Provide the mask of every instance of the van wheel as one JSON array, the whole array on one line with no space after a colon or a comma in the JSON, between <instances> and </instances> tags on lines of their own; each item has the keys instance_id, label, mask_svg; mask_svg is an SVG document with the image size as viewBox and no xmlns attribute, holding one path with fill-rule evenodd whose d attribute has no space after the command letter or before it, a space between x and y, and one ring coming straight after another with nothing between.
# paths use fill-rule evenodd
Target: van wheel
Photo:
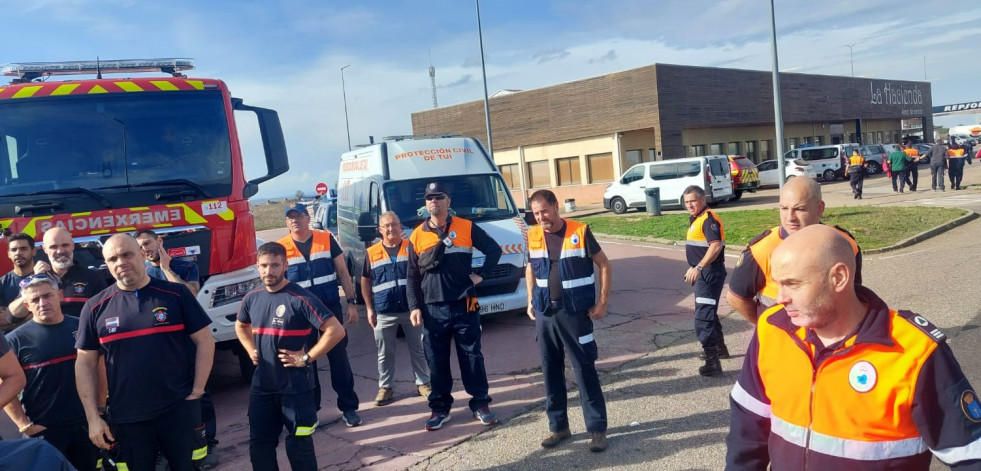
<instances>
[{"instance_id":1,"label":"van wheel","mask_svg":"<svg viewBox=\"0 0 981 471\"><path fill-rule=\"evenodd\" d=\"M743 194L743 190L735 190L732 197L731 196L730 201L736 201L740 200Z\"/></svg>"},{"instance_id":2,"label":"van wheel","mask_svg":"<svg viewBox=\"0 0 981 471\"><path fill-rule=\"evenodd\" d=\"M616 197L611 202L611 207L612 211L616 214L622 214L626 212L627 206L622 198Z\"/></svg>"},{"instance_id":3,"label":"van wheel","mask_svg":"<svg viewBox=\"0 0 981 471\"><path fill-rule=\"evenodd\" d=\"M879 163L872 161L867 163L866 172L869 176L877 174L881 172L881 167Z\"/></svg>"},{"instance_id":4,"label":"van wheel","mask_svg":"<svg viewBox=\"0 0 981 471\"><path fill-rule=\"evenodd\" d=\"M823 180L829 182L835 181L836 179L836 175L835 171L831 169L828 169L823 172Z\"/></svg>"}]
</instances>

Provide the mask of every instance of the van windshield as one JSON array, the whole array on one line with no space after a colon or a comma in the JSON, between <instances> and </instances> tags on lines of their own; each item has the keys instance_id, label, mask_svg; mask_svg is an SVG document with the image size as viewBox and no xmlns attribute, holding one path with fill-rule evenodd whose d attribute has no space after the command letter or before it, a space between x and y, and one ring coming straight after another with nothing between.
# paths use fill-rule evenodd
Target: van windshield
<instances>
[{"instance_id":1,"label":"van windshield","mask_svg":"<svg viewBox=\"0 0 981 471\"><path fill-rule=\"evenodd\" d=\"M508 189L498 174L485 174L483 175L458 175L439 178L393 181L386 183L383 190L387 208L397 213L403 226L412 227L429 217L424 198L425 189L427 184L435 181L444 184L450 196L450 215L463 217L471 221L488 220L496 220L517 217L517 212Z\"/></svg>"}]
</instances>

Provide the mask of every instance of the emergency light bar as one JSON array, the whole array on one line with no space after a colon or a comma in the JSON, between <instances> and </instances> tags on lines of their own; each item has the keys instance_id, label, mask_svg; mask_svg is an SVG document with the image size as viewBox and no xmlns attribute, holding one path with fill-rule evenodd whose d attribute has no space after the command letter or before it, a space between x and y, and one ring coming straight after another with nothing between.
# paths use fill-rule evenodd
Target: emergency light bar
<instances>
[{"instance_id":1,"label":"emergency light bar","mask_svg":"<svg viewBox=\"0 0 981 471\"><path fill-rule=\"evenodd\" d=\"M59 75L76 75L110 73L163 72L179 77L181 71L194 70L194 60L189 58L162 58L158 59L101 60L89 61L39 62L14 63L6 64L0 68L0 73L6 76L20 77L14 82L28 82L42 76Z\"/></svg>"}]
</instances>

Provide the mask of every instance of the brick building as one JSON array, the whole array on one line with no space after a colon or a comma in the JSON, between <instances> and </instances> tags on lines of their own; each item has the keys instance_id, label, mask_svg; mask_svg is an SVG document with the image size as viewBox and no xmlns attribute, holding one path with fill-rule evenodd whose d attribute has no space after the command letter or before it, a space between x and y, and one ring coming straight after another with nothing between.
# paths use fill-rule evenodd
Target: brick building
<instances>
[{"instance_id":1,"label":"brick building","mask_svg":"<svg viewBox=\"0 0 981 471\"><path fill-rule=\"evenodd\" d=\"M600 204L605 187L630 167L641 162L701 155L742 154L757 162L776 157L771 72L661 64L653 65L533 90L504 94L490 99L495 159L520 206L533 189L551 188L560 199L575 198L578 204ZM925 135L933 135L931 84L924 82L781 73L785 150L807 143L819 145L843 142L882 143L900 142L904 120L919 120ZM412 113L413 133L456 133L486 140L483 100Z\"/></svg>"}]
</instances>

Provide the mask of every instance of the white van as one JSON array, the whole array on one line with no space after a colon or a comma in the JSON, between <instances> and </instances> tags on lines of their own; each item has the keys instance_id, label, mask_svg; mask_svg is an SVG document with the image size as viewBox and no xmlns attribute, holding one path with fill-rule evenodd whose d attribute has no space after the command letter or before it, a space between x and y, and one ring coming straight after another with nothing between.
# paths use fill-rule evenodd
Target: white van
<instances>
[{"instance_id":1,"label":"white van","mask_svg":"<svg viewBox=\"0 0 981 471\"><path fill-rule=\"evenodd\" d=\"M802 147L785 152L785 159L792 160L802 159L812 166L816 175L820 176L825 181L833 181L839 178L844 179L844 174L848 159L854 150L860 150L860 145L852 143L818 146Z\"/></svg>"},{"instance_id":2,"label":"white van","mask_svg":"<svg viewBox=\"0 0 981 471\"><path fill-rule=\"evenodd\" d=\"M708 203L721 203L733 198L733 192L729 161L727 155L713 155L640 163L630 168L615 182L608 187L604 194L604 207L622 215L628 208L646 208L646 189L656 187L660 189L661 206L684 206L682 193L687 186L696 185L704 189Z\"/></svg>"},{"instance_id":3,"label":"white van","mask_svg":"<svg viewBox=\"0 0 981 471\"><path fill-rule=\"evenodd\" d=\"M403 226L403 237L407 238L415 227L429 217L424 198L426 185L437 180L446 186L451 199L450 214L473 221L501 245L502 255L492 274L476 287L481 314L526 309L528 297L523 277L526 260L525 235L528 228L496 166L480 142L472 138L452 137L417 139L410 136L388 138L384 141L345 153L341 156L338 188L337 211L338 242L345 252L354 283L358 288L367 247L379 240L377 228L379 214L388 211L397 213ZM486 257L475 249L473 256L473 269L481 267ZM356 289L358 301L362 303L360 289Z\"/></svg>"}]
</instances>

